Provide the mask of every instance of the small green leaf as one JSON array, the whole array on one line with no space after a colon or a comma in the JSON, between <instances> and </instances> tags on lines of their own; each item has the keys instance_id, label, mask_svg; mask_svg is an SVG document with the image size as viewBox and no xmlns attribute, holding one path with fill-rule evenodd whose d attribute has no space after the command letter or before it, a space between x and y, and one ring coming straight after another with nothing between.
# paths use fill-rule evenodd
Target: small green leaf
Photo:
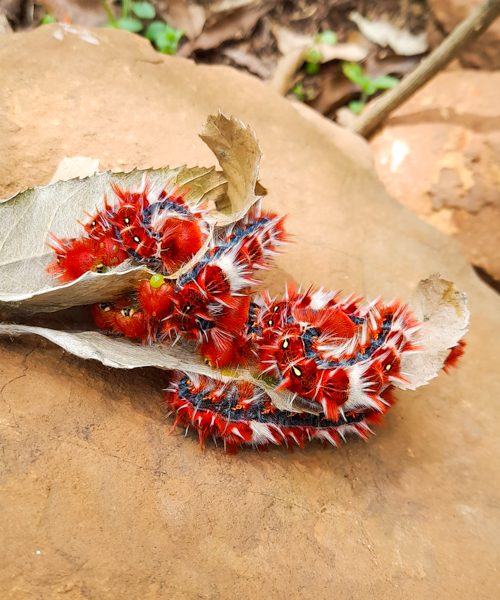
<instances>
[{"instance_id":1,"label":"small green leaf","mask_svg":"<svg viewBox=\"0 0 500 600\"><path fill-rule=\"evenodd\" d=\"M306 62L305 67L305 71L307 75L315 75L319 73L320 69L320 65L317 63Z\"/></svg>"},{"instance_id":2,"label":"small green leaf","mask_svg":"<svg viewBox=\"0 0 500 600\"><path fill-rule=\"evenodd\" d=\"M154 19L156 15L156 11L154 6L148 2L133 2L131 6L132 12L140 19Z\"/></svg>"},{"instance_id":3,"label":"small green leaf","mask_svg":"<svg viewBox=\"0 0 500 600\"><path fill-rule=\"evenodd\" d=\"M375 85L377 89L391 89L396 86L399 81L397 78L387 75L383 76L380 76L372 80L373 84Z\"/></svg>"},{"instance_id":4,"label":"small green leaf","mask_svg":"<svg viewBox=\"0 0 500 600\"><path fill-rule=\"evenodd\" d=\"M331 30L327 30L320 33L315 36L315 42L319 44L334 45L337 43L337 36L335 32Z\"/></svg>"},{"instance_id":5,"label":"small green leaf","mask_svg":"<svg viewBox=\"0 0 500 600\"><path fill-rule=\"evenodd\" d=\"M312 47L307 50L304 56L305 61L308 63L317 64L321 63L322 57L321 52L316 48Z\"/></svg>"},{"instance_id":6,"label":"small green leaf","mask_svg":"<svg viewBox=\"0 0 500 600\"><path fill-rule=\"evenodd\" d=\"M140 32L143 28L142 22L137 19L130 17L125 18L121 18L116 21L116 26L120 29L135 33Z\"/></svg>"},{"instance_id":7,"label":"small green leaf","mask_svg":"<svg viewBox=\"0 0 500 600\"><path fill-rule=\"evenodd\" d=\"M56 22L56 20L54 16L50 14L46 13L47 14L44 14L40 20L40 24L42 25L49 24Z\"/></svg>"},{"instance_id":8,"label":"small green leaf","mask_svg":"<svg viewBox=\"0 0 500 600\"><path fill-rule=\"evenodd\" d=\"M151 41L154 42L156 38L160 36L165 34L167 27L166 23L159 21L155 21L150 23L147 28L145 33L145 37Z\"/></svg>"},{"instance_id":9,"label":"small green leaf","mask_svg":"<svg viewBox=\"0 0 500 600\"><path fill-rule=\"evenodd\" d=\"M365 106L364 102L360 100L353 100L348 103L348 105L349 109L355 114L360 114L363 110Z\"/></svg>"},{"instance_id":10,"label":"small green leaf","mask_svg":"<svg viewBox=\"0 0 500 600\"><path fill-rule=\"evenodd\" d=\"M342 65L342 70L345 76L352 82L357 85L361 87L366 83L366 77L360 64L344 62Z\"/></svg>"},{"instance_id":11,"label":"small green leaf","mask_svg":"<svg viewBox=\"0 0 500 600\"><path fill-rule=\"evenodd\" d=\"M374 81L367 77L365 77L365 80L361 86L360 86L362 90L366 96L370 96L374 94L377 90L378 89L374 82Z\"/></svg>"},{"instance_id":12,"label":"small green leaf","mask_svg":"<svg viewBox=\"0 0 500 600\"><path fill-rule=\"evenodd\" d=\"M177 52L179 41L185 33L181 30L177 29L165 24L165 28L163 32L156 35L153 40L154 45L161 53L173 55Z\"/></svg>"},{"instance_id":13,"label":"small green leaf","mask_svg":"<svg viewBox=\"0 0 500 600\"><path fill-rule=\"evenodd\" d=\"M304 84L298 83L296 84L295 84L291 91L294 95L299 101L304 102L306 97L305 92L303 85Z\"/></svg>"}]
</instances>

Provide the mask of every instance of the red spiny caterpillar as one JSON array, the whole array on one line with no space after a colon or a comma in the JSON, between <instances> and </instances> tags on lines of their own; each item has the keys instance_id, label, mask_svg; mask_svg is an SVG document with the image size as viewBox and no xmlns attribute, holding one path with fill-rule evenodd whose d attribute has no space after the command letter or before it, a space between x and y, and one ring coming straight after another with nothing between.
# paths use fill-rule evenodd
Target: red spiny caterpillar
<instances>
[{"instance_id":1,"label":"red spiny caterpillar","mask_svg":"<svg viewBox=\"0 0 500 600\"><path fill-rule=\"evenodd\" d=\"M82 223L83 234L80 238L62 239L52 236L51 248L55 251L56 259L47 270L62 281L71 281L90 271L101 273L119 265L129 258L163 274L171 273L194 256L201 248L208 235L208 225L202 217L208 208L202 204L196 207L187 204L179 194L168 194L162 189L153 190L146 181L141 191L132 192L121 189L118 185L112 184L112 190L116 199L115 203L109 203L106 195L103 201L103 208L92 215L87 215L89 221Z\"/></svg>"},{"instance_id":2,"label":"red spiny caterpillar","mask_svg":"<svg viewBox=\"0 0 500 600\"><path fill-rule=\"evenodd\" d=\"M383 412L385 403L383 392L392 385L405 381L402 365L405 356L419 350L414 338L420 326L406 305L396 301L385 304L379 300L361 305L361 299L352 296L342 299L334 293L327 293L322 290L299 293L288 290L283 299L271 300L266 294L259 299L260 308L252 326L261 373L273 375L279 383L278 389L284 389L314 402L327 418L335 420L346 411L368 408Z\"/></svg>"},{"instance_id":3,"label":"red spiny caterpillar","mask_svg":"<svg viewBox=\"0 0 500 600\"><path fill-rule=\"evenodd\" d=\"M240 446L264 447L270 444L279 445L304 447L306 443L316 440L338 446L350 433L366 439L371 433L370 424L380 422L379 412L369 409L358 411L349 411L335 420L330 420L323 415L315 415L303 412L295 413L277 410L263 390L247 382L237 381L226 383L205 377L181 372L177 372L173 377L167 392L167 402L176 415L175 425L195 428L198 432L201 446L209 436L216 442L221 439L227 451L234 451ZM392 405L392 398L386 393L386 406Z\"/></svg>"},{"instance_id":4,"label":"red spiny caterpillar","mask_svg":"<svg viewBox=\"0 0 500 600\"><path fill-rule=\"evenodd\" d=\"M73 280L88 271L103 272L127 260L146 266L151 274L120 299L91 306L96 326L112 335L122 335L143 344L175 344L180 338L215 369L244 367L253 377L252 381L237 378L229 382L180 371L173 373L166 400L176 415L176 423L197 429L202 446L208 436L222 441L227 450L235 450L238 446L295 445L302 447L309 441L318 440L336 445L350 433L366 438L371 431L370 425L380 422L394 402L393 389L407 384L409 357L423 350L419 332L421 325L408 306L398 300L367 302L355 294L346 297L322 289L301 291L289 284L281 298L271 298L267 292L257 292L256 271L270 268L273 258L288 240L283 218L254 205L242 219L225 227L215 227L207 205L191 206L178 194L152 189L146 182L140 191L128 191L113 185L114 203L104 197L103 206L84 223L82 238L53 240L56 261L48 269L63 281ZM446 369L454 365L464 350L462 340L452 346L440 364ZM175 280L165 277L189 263ZM278 408L275 396L285 399Z\"/></svg>"}]
</instances>

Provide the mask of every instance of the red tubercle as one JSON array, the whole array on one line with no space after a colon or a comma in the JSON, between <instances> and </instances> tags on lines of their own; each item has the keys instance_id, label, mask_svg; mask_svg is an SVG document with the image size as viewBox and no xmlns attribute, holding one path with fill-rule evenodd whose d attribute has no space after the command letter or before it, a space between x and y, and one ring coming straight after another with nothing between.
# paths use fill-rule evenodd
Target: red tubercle
<instances>
[{"instance_id":1,"label":"red tubercle","mask_svg":"<svg viewBox=\"0 0 500 600\"><path fill-rule=\"evenodd\" d=\"M134 225L123 229L119 233L123 248L128 252L133 252L141 258L151 258L157 256L159 244L157 239L151 236L147 229L139 225Z\"/></svg>"},{"instance_id":2,"label":"red tubercle","mask_svg":"<svg viewBox=\"0 0 500 600\"><path fill-rule=\"evenodd\" d=\"M345 369L341 368L323 371L323 375L320 386L321 388L321 401L326 417L331 420L336 420L339 416L339 407L341 407L348 401L350 384L349 380L349 376Z\"/></svg>"},{"instance_id":3,"label":"red tubercle","mask_svg":"<svg viewBox=\"0 0 500 600\"><path fill-rule=\"evenodd\" d=\"M63 282L68 282L77 279L86 272L92 270L97 270L99 264L98 255L98 249L95 240L90 238L72 239L59 239L54 237L54 243L50 245L56 256L56 260L47 267L47 271L52 275L57 277Z\"/></svg>"},{"instance_id":4,"label":"red tubercle","mask_svg":"<svg viewBox=\"0 0 500 600\"><path fill-rule=\"evenodd\" d=\"M109 268L114 268L129 258L127 253L116 239L113 234L109 233L96 239L97 257L98 261L102 262L103 265Z\"/></svg>"},{"instance_id":5,"label":"red tubercle","mask_svg":"<svg viewBox=\"0 0 500 600\"><path fill-rule=\"evenodd\" d=\"M97 303L91 306L91 313L95 323L98 328L109 332L116 333L115 321L117 312L131 304L131 298L128 296L124 296L112 302L107 302Z\"/></svg>"},{"instance_id":6,"label":"red tubercle","mask_svg":"<svg viewBox=\"0 0 500 600\"><path fill-rule=\"evenodd\" d=\"M100 329L106 331L113 331L115 314L114 313L114 308L112 303L105 302L101 303L95 304L91 306L91 312L95 325Z\"/></svg>"},{"instance_id":7,"label":"red tubercle","mask_svg":"<svg viewBox=\"0 0 500 600\"><path fill-rule=\"evenodd\" d=\"M173 285L164 281L160 286L153 286L150 279L139 282L137 289L138 302L145 315L150 319L159 321L163 319L172 312L173 308L172 294L173 292Z\"/></svg>"},{"instance_id":8,"label":"red tubercle","mask_svg":"<svg viewBox=\"0 0 500 600\"><path fill-rule=\"evenodd\" d=\"M116 183L112 181L111 187L119 202L119 206L127 206L134 207L141 211L150 206L149 205L148 195L150 190L150 186L148 182L146 182L142 191L134 192L124 189Z\"/></svg>"},{"instance_id":9,"label":"red tubercle","mask_svg":"<svg viewBox=\"0 0 500 600\"><path fill-rule=\"evenodd\" d=\"M127 306L114 313L113 327L116 332L120 333L126 337L140 341L146 341L151 334L151 328L145 313L140 309L133 306Z\"/></svg>"},{"instance_id":10,"label":"red tubercle","mask_svg":"<svg viewBox=\"0 0 500 600\"><path fill-rule=\"evenodd\" d=\"M56 260L47 267L47 271L52 275L57 277L65 283L77 279L85 273L91 271L102 273L120 264L129 257L112 236L105 236L97 238L89 238L85 237L73 239L60 239L53 237L54 241L50 246L56 255Z\"/></svg>"},{"instance_id":11,"label":"red tubercle","mask_svg":"<svg viewBox=\"0 0 500 600\"><path fill-rule=\"evenodd\" d=\"M449 353L444 363L443 370L447 373L449 373L450 369L458 366L458 363L462 356L464 355L465 351L466 342L464 340L460 340L457 345L450 349Z\"/></svg>"},{"instance_id":12,"label":"red tubercle","mask_svg":"<svg viewBox=\"0 0 500 600\"><path fill-rule=\"evenodd\" d=\"M208 264L201 271L197 278L197 282L202 290L206 293L209 298L213 300L217 297L225 296L230 293L230 284L228 279L221 268L217 266Z\"/></svg>"},{"instance_id":13,"label":"red tubercle","mask_svg":"<svg viewBox=\"0 0 500 600\"><path fill-rule=\"evenodd\" d=\"M85 213L89 218L86 223L80 223L83 227L85 232L89 237L98 238L108 233L111 228L109 218L112 213L112 207L108 202L106 193L103 200L104 208L93 214Z\"/></svg>"},{"instance_id":14,"label":"red tubercle","mask_svg":"<svg viewBox=\"0 0 500 600\"><path fill-rule=\"evenodd\" d=\"M213 334L200 345L200 354L212 368L222 368L234 366L241 367L247 366L250 362L252 357L251 347L246 336L241 334L231 338L223 337L216 343Z\"/></svg>"},{"instance_id":15,"label":"red tubercle","mask_svg":"<svg viewBox=\"0 0 500 600\"><path fill-rule=\"evenodd\" d=\"M186 219L176 218L168 218L161 230L161 237L159 245L159 256L166 272L171 273L175 271L192 258L202 248L204 237L198 224L194 221Z\"/></svg>"}]
</instances>

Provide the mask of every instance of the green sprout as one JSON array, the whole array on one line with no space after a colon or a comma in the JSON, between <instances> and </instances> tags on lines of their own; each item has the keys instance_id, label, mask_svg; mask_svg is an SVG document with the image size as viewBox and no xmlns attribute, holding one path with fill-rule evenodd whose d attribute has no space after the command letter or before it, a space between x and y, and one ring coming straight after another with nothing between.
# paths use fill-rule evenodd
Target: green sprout
<instances>
[{"instance_id":1,"label":"green sprout","mask_svg":"<svg viewBox=\"0 0 500 600\"><path fill-rule=\"evenodd\" d=\"M335 45L337 42L337 36L335 32L331 30L327 30L319 33L315 36L314 40L316 44Z\"/></svg>"},{"instance_id":2,"label":"green sprout","mask_svg":"<svg viewBox=\"0 0 500 600\"><path fill-rule=\"evenodd\" d=\"M371 78L365 73L361 65L356 63L349 63L345 62L342 66L343 73L349 80L360 88L361 94L360 99L351 101L348 105L351 111L356 114L360 114L364 108L369 97L381 90L385 90L393 88L398 82L397 78L387 75Z\"/></svg>"},{"instance_id":3,"label":"green sprout","mask_svg":"<svg viewBox=\"0 0 500 600\"><path fill-rule=\"evenodd\" d=\"M134 15L140 19L147 20L155 19L156 13L155 7L151 3L147 2L132 2L131 6L131 10L134 14Z\"/></svg>"},{"instance_id":4,"label":"green sprout","mask_svg":"<svg viewBox=\"0 0 500 600\"><path fill-rule=\"evenodd\" d=\"M299 101L304 102L306 98L306 94L302 83L298 83L293 86L292 90L291 90L294 95Z\"/></svg>"},{"instance_id":5,"label":"green sprout","mask_svg":"<svg viewBox=\"0 0 500 600\"><path fill-rule=\"evenodd\" d=\"M121 17L115 21L115 23L113 26L119 29L127 31L134 33L140 33L143 29L143 25L140 20L133 17Z\"/></svg>"},{"instance_id":6,"label":"green sprout","mask_svg":"<svg viewBox=\"0 0 500 600\"><path fill-rule=\"evenodd\" d=\"M154 45L160 52L171 55L176 54L180 40L184 34L184 32L171 26L166 23L159 21L153 21L148 27L145 33L145 35Z\"/></svg>"},{"instance_id":7,"label":"green sprout","mask_svg":"<svg viewBox=\"0 0 500 600\"><path fill-rule=\"evenodd\" d=\"M337 37L334 31L328 30L316 35L314 39L314 45L307 50L304 57L305 65L305 71L307 75L316 75L320 70L320 66L323 59L320 49L315 46L320 45L333 45L337 43Z\"/></svg>"},{"instance_id":8,"label":"green sprout","mask_svg":"<svg viewBox=\"0 0 500 600\"><path fill-rule=\"evenodd\" d=\"M46 13L41 17L40 21L40 25L42 25L54 23L56 22L56 18L52 15L48 13Z\"/></svg>"},{"instance_id":9,"label":"green sprout","mask_svg":"<svg viewBox=\"0 0 500 600\"><path fill-rule=\"evenodd\" d=\"M121 15L117 20L113 14L107 0L104 0L103 4L108 17L108 25L120 29L135 33L141 32L144 28L143 20L147 20L154 19L156 15L156 11L153 5L148 2L132 2L129 0L122 0L121 5Z\"/></svg>"},{"instance_id":10,"label":"green sprout","mask_svg":"<svg viewBox=\"0 0 500 600\"><path fill-rule=\"evenodd\" d=\"M173 27L162 21L154 20L156 16L156 8L149 2L134 2L130 0L122 0L120 13L117 19L113 13L108 0L103 0L102 3L108 19L108 26L124 30L135 33L142 33L145 37L151 41L158 51L167 54L176 54L180 40L184 34L184 32ZM152 21L146 25L143 21Z\"/></svg>"},{"instance_id":11,"label":"green sprout","mask_svg":"<svg viewBox=\"0 0 500 600\"><path fill-rule=\"evenodd\" d=\"M298 82L292 87L291 92L299 101L303 102L307 102L313 100L315 96L314 90L308 87L304 86L304 83Z\"/></svg>"},{"instance_id":12,"label":"green sprout","mask_svg":"<svg viewBox=\"0 0 500 600\"><path fill-rule=\"evenodd\" d=\"M318 73L320 69L320 65L322 60L322 56L320 51L314 47L310 47L306 52L304 57L305 63L305 68L306 74L310 75L314 75Z\"/></svg>"}]
</instances>

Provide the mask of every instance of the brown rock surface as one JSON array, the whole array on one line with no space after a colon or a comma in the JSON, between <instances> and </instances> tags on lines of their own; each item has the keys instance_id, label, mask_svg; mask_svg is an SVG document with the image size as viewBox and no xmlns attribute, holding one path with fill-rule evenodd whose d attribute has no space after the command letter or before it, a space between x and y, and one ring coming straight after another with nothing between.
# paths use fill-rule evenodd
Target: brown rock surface
<instances>
[{"instance_id":1,"label":"brown rock surface","mask_svg":"<svg viewBox=\"0 0 500 600\"><path fill-rule=\"evenodd\" d=\"M480 37L475 43L471 44L464 50L460 54L460 61L464 66L469 67L493 70L500 69L500 21L498 18ZM447 34L448 34L475 9L481 4L483 0L428 0L429 7L433 14L440 28Z\"/></svg>"},{"instance_id":2,"label":"brown rock surface","mask_svg":"<svg viewBox=\"0 0 500 600\"><path fill-rule=\"evenodd\" d=\"M392 115L371 142L377 171L389 192L403 204L443 231L454 235L472 264L480 267L495 279L500 280L500 165L498 159L500 155L500 113L497 93L500 88L500 72L494 73L460 70L440 74Z\"/></svg>"},{"instance_id":3,"label":"brown rock surface","mask_svg":"<svg viewBox=\"0 0 500 600\"><path fill-rule=\"evenodd\" d=\"M114 372L94 363L85 363L39 340L0 340L0 435L3 465L0 471L0 596L6 599L45 598L284 598L493 598L498 590L499 526L498 436L500 379L497 366L500 316L498 297L478 280L453 243L390 199L371 170L354 162L360 143L321 118L308 120L259 81L225 67L206 67L156 54L142 38L117 31L92 31L99 44L91 44L70 33L60 41L52 37L56 27L44 27L33 32L0 38L0 67L2 71L0 193L3 197L31 184L47 182L61 157L78 154L101 158L102 167L126 168L167 164L205 164L214 160L197 136L207 115L221 108L254 126L263 148L262 182L269 188L268 204L290 215L289 226L297 241L279 261L280 270L271 277L276 288L289 273L300 280L372 294L407 294L420 278L437 269L469 293L473 319L468 352L461 368L413 394L405 394L369 444L353 442L339 450L312 447L303 452L272 451L228 456L211 447L202 453L192 435L167 434L170 426L158 398L166 376L153 371Z\"/></svg>"}]
</instances>

